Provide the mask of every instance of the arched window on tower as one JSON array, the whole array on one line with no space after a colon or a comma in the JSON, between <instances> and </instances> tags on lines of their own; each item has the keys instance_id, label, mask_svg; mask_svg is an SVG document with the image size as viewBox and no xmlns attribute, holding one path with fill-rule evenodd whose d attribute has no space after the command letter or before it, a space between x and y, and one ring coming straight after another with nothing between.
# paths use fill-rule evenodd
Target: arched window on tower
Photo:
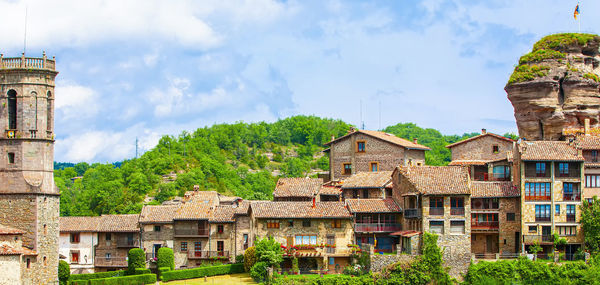
<instances>
[{"instance_id":1,"label":"arched window on tower","mask_svg":"<svg viewBox=\"0 0 600 285\"><path fill-rule=\"evenodd\" d=\"M46 115L47 115L46 121L47 125L47 129L46 129L48 133L52 132L52 104L53 100L52 99L52 95L51 91L48 91L47 94L47 111Z\"/></svg>"},{"instance_id":2,"label":"arched window on tower","mask_svg":"<svg viewBox=\"0 0 600 285\"><path fill-rule=\"evenodd\" d=\"M7 92L8 98L8 123L9 129L13 130L17 129L17 92L12 89Z\"/></svg>"}]
</instances>

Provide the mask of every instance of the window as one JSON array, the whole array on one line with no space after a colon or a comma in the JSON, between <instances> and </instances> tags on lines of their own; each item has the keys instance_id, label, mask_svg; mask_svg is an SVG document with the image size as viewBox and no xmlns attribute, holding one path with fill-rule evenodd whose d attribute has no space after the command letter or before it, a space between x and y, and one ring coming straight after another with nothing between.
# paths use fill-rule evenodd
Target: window
<instances>
[{"instance_id":1,"label":"window","mask_svg":"<svg viewBox=\"0 0 600 285\"><path fill-rule=\"evenodd\" d=\"M105 240L107 241L111 241L112 235L111 237L111 233L106 233L105 236Z\"/></svg>"},{"instance_id":2,"label":"window","mask_svg":"<svg viewBox=\"0 0 600 285\"><path fill-rule=\"evenodd\" d=\"M13 130L17 129L17 95L16 91L11 89L7 92L8 98L8 117L9 129Z\"/></svg>"},{"instance_id":3,"label":"window","mask_svg":"<svg viewBox=\"0 0 600 285\"><path fill-rule=\"evenodd\" d=\"M302 222L302 226L305 227L311 227L311 220L303 220Z\"/></svg>"},{"instance_id":4,"label":"window","mask_svg":"<svg viewBox=\"0 0 600 285\"><path fill-rule=\"evenodd\" d=\"M429 228L430 226L430 232L438 234L443 234L444 232L444 221L430 221Z\"/></svg>"},{"instance_id":5,"label":"window","mask_svg":"<svg viewBox=\"0 0 600 285\"><path fill-rule=\"evenodd\" d=\"M362 192L363 199L364 198L366 199L369 198L369 191L368 189L363 189Z\"/></svg>"},{"instance_id":6,"label":"window","mask_svg":"<svg viewBox=\"0 0 600 285\"><path fill-rule=\"evenodd\" d=\"M575 236L577 233L577 227L575 226L556 226L556 230L555 230L559 235L560 236Z\"/></svg>"},{"instance_id":7,"label":"window","mask_svg":"<svg viewBox=\"0 0 600 285\"><path fill-rule=\"evenodd\" d=\"M465 221L451 221L450 233L457 234L464 234L465 232Z\"/></svg>"},{"instance_id":8,"label":"window","mask_svg":"<svg viewBox=\"0 0 600 285\"><path fill-rule=\"evenodd\" d=\"M600 188L600 175L586 175L585 178L585 187L588 188Z\"/></svg>"},{"instance_id":9,"label":"window","mask_svg":"<svg viewBox=\"0 0 600 285\"><path fill-rule=\"evenodd\" d=\"M15 162L15 153L8 153L8 163L10 164L14 164Z\"/></svg>"},{"instance_id":10,"label":"window","mask_svg":"<svg viewBox=\"0 0 600 285\"><path fill-rule=\"evenodd\" d=\"M550 200L551 192L551 184L549 183L525 183L525 199L529 201L543 201Z\"/></svg>"},{"instance_id":11,"label":"window","mask_svg":"<svg viewBox=\"0 0 600 285\"><path fill-rule=\"evenodd\" d=\"M592 162L598 162L598 151L596 150L592 150L591 152Z\"/></svg>"},{"instance_id":12,"label":"window","mask_svg":"<svg viewBox=\"0 0 600 285\"><path fill-rule=\"evenodd\" d=\"M574 205L567 205L566 208L566 218L567 222L575 222L576 212L576 206Z\"/></svg>"},{"instance_id":13,"label":"window","mask_svg":"<svg viewBox=\"0 0 600 285\"><path fill-rule=\"evenodd\" d=\"M71 254L71 263L77 264L78 262L79 264L79 251L72 251Z\"/></svg>"},{"instance_id":14,"label":"window","mask_svg":"<svg viewBox=\"0 0 600 285\"><path fill-rule=\"evenodd\" d=\"M202 246L201 242L194 242L194 252L199 252L197 253L201 252L202 248Z\"/></svg>"},{"instance_id":15,"label":"window","mask_svg":"<svg viewBox=\"0 0 600 285\"><path fill-rule=\"evenodd\" d=\"M344 163L343 166L343 174L346 175L351 175L352 171L352 168L351 163Z\"/></svg>"},{"instance_id":16,"label":"window","mask_svg":"<svg viewBox=\"0 0 600 285\"><path fill-rule=\"evenodd\" d=\"M352 194L353 198L357 199L355 198L359 198L359 193L357 189L354 189L353 192L353 196Z\"/></svg>"},{"instance_id":17,"label":"window","mask_svg":"<svg viewBox=\"0 0 600 285\"><path fill-rule=\"evenodd\" d=\"M224 226L222 225L218 225L217 227L217 231L220 235L221 234L224 232Z\"/></svg>"},{"instance_id":18,"label":"window","mask_svg":"<svg viewBox=\"0 0 600 285\"><path fill-rule=\"evenodd\" d=\"M365 148L366 142L364 141L357 141L356 144L356 151L359 152L365 152Z\"/></svg>"},{"instance_id":19,"label":"window","mask_svg":"<svg viewBox=\"0 0 600 285\"><path fill-rule=\"evenodd\" d=\"M243 244L244 250L248 248L248 244L249 240L248 239L248 234L243 234Z\"/></svg>"},{"instance_id":20,"label":"window","mask_svg":"<svg viewBox=\"0 0 600 285\"><path fill-rule=\"evenodd\" d=\"M43 227L43 231L44 235L47 235L47 224L44 224Z\"/></svg>"},{"instance_id":21,"label":"window","mask_svg":"<svg viewBox=\"0 0 600 285\"><path fill-rule=\"evenodd\" d=\"M594 203L593 202L593 198L587 198L585 199L588 204Z\"/></svg>"},{"instance_id":22,"label":"window","mask_svg":"<svg viewBox=\"0 0 600 285\"><path fill-rule=\"evenodd\" d=\"M515 213L506 213L506 220L509 221L515 221Z\"/></svg>"},{"instance_id":23,"label":"window","mask_svg":"<svg viewBox=\"0 0 600 285\"><path fill-rule=\"evenodd\" d=\"M288 226L291 227L295 226L294 225L294 221L293 220L289 220L288 222Z\"/></svg>"},{"instance_id":24,"label":"window","mask_svg":"<svg viewBox=\"0 0 600 285\"><path fill-rule=\"evenodd\" d=\"M568 176L569 174L569 164L567 163L559 163L559 175L562 176Z\"/></svg>"},{"instance_id":25,"label":"window","mask_svg":"<svg viewBox=\"0 0 600 285\"><path fill-rule=\"evenodd\" d=\"M492 152L495 153L499 153L499 146L497 145L493 145L492 148Z\"/></svg>"},{"instance_id":26,"label":"window","mask_svg":"<svg viewBox=\"0 0 600 285\"><path fill-rule=\"evenodd\" d=\"M535 205L535 213L536 221L547 221L549 222L551 220L550 209L551 206L549 205Z\"/></svg>"},{"instance_id":27,"label":"window","mask_svg":"<svg viewBox=\"0 0 600 285\"><path fill-rule=\"evenodd\" d=\"M71 233L70 235L70 239L71 243L79 243L80 241L80 234L78 233Z\"/></svg>"},{"instance_id":28,"label":"window","mask_svg":"<svg viewBox=\"0 0 600 285\"><path fill-rule=\"evenodd\" d=\"M278 229L280 228L280 224L279 220L267 220L267 228L270 229L268 228Z\"/></svg>"},{"instance_id":29,"label":"window","mask_svg":"<svg viewBox=\"0 0 600 285\"><path fill-rule=\"evenodd\" d=\"M160 232L161 230L161 226L157 225L154 226L154 231L156 232Z\"/></svg>"},{"instance_id":30,"label":"window","mask_svg":"<svg viewBox=\"0 0 600 285\"><path fill-rule=\"evenodd\" d=\"M560 205L556 204L558 205L555 205L555 215L558 215L556 216L560 215Z\"/></svg>"},{"instance_id":31,"label":"window","mask_svg":"<svg viewBox=\"0 0 600 285\"><path fill-rule=\"evenodd\" d=\"M431 197L430 200L430 215L443 215L443 197Z\"/></svg>"},{"instance_id":32,"label":"window","mask_svg":"<svg viewBox=\"0 0 600 285\"><path fill-rule=\"evenodd\" d=\"M392 198L393 190L392 188L387 188L385 189L385 193L386 197L384 198Z\"/></svg>"},{"instance_id":33,"label":"window","mask_svg":"<svg viewBox=\"0 0 600 285\"><path fill-rule=\"evenodd\" d=\"M316 245L316 236L314 235L299 235L295 236L295 245Z\"/></svg>"},{"instance_id":34,"label":"window","mask_svg":"<svg viewBox=\"0 0 600 285\"><path fill-rule=\"evenodd\" d=\"M31 262L30 258L27 258L26 261L26 268L28 268L28 270L31 266Z\"/></svg>"},{"instance_id":35,"label":"window","mask_svg":"<svg viewBox=\"0 0 600 285\"><path fill-rule=\"evenodd\" d=\"M370 165L371 172L377 172L379 170L378 165L379 167L379 163L377 162L371 162Z\"/></svg>"},{"instance_id":36,"label":"window","mask_svg":"<svg viewBox=\"0 0 600 285\"><path fill-rule=\"evenodd\" d=\"M47 258L45 255L43 258L43 266L47 266Z\"/></svg>"},{"instance_id":37,"label":"window","mask_svg":"<svg viewBox=\"0 0 600 285\"><path fill-rule=\"evenodd\" d=\"M540 177L544 177L546 172L546 163L536 163L536 176Z\"/></svg>"},{"instance_id":38,"label":"window","mask_svg":"<svg viewBox=\"0 0 600 285\"><path fill-rule=\"evenodd\" d=\"M581 198L581 193L579 189L579 183L566 183L566 181L563 185L563 200L570 201L579 201Z\"/></svg>"},{"instance_id":39,"label":"window","mask_svg":"<svg viewBox=\"0 0 600 285\"><path fill-rule=\"evenodd\" d=\"M105 256L106 259L109 260L111 259L111 253L106 253Z\"/></svg>"},{"instance_id":40,"label":"window","mask_svg":"<svg viewBox=\"0 0 600 285\"><path fill-rule=\"evenodd\" d=\"M188 246L187 242L181 242L180 247L180 251L183 252L187 252L188 250Z\"/></svg>"},{"instance_id":41,"label":"window","mask_svg":"<svg viewBox=\"0 0 600 285\"><path fill-rule=\"evenodd\" d=\"M343 227L340 225L342 224L341 221L342 223L341 219L336 219L332 220L332 228L339 228Z\"/></svg>"},{"instance_id":42,"label":"window","mask_svg":"<svg viewBox=\"0 0 600 285\"><path fill-rule=\"evenodd\" d=\"M50 132L52 131L52 94L49 90L47 93L47 131Z\"/></svg>"},{"instance_id":43,"label":"window","mask_svg":"<svg viewBox=\"0 0 600 285\"><path fill-rule=\"evenodd\" d=\"M223 256L224 254L223 255L224 249L224 241L217 241L217 251L219 256Z\"/></svg>"},{"instance_id":44,"label":"window","mask_svg":"<svg viewBox=\"0 0 600 285\"><path fill-rule=\"evenodd\" d=\"M536 233L537 231L537 225L531 225L533 226L529 226L528 229L529 233Z\"/></svg>"}]
</instances>

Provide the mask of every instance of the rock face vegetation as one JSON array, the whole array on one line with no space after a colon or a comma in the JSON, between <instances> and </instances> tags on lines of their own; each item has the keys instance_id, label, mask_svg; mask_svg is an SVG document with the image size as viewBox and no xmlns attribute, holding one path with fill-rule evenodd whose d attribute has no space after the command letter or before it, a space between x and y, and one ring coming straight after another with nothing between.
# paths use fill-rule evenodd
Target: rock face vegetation
<instances>
[{"instance_id":1,"label":"rock face vegetation","mask_svg":"<svg viewBox=\"0 0 600 285\"><path fill-rule=\"evenodd\" d=\"M564 129L573 128L583 128L584 118L589 118L592 127L599 126L600 104L599 76L600 72L600 37L592 34L570 33L548 35L535 44L531 52L522 56L509 79L505 89L515 111L515 117L519 131L519 136L528 140L556 140L562 138Z\"/></svg>"}]
</instances>

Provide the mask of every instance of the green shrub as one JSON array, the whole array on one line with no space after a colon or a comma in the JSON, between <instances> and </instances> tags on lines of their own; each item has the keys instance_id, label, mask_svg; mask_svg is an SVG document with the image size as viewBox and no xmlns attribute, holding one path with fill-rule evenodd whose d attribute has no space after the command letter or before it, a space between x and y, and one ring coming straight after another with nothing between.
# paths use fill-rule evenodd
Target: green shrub
<instances>
[{"instance_id":1,"label":"green shrub","mask_svg":"<svg viewBox=\"0 0 600 285\"><path fill-rule=\"evenodd\" d=\"M138 275L147 274L151 273L151 270L150 269L142 268L136 268L135 271L134 275Z\"/></svg>"},{"instance_id":2,"label":"green shrub","mask_svg":"<svg viewBox=\"0 0 600 285\"><path fill-rule=\"evenodd\" d=\"M240 273L244 272L244 268L243 264L227 264L229 265L210 266L194 268L191 269L173 270L162 273L162 280L165 281L180 280L197 278L220 275L229 274Z\"/></svg>"},{"instance_id":3,"label":"green shrub","mask_svg":"<svg viewBox=\"0 0 600 285\"><path fill-rule=\"evenodd\" d=\"M242 254L238 255L235 258L235 263L244 263L244 255Z\"/></svg>"},{"instance_id":4,"label":"green shrub","mask_svg":"<svg viewBox=\"0 0 600 285\"><path fill-rule=\"evenodd\" d=\"M557 51L553 50L549 50L541 49L543 50L539 50L528 53L522 56L519 60L519 64L523 64L530 63L539 62L546 59L564 59L566 55L564 53Z\"/></svg>"},{"instance_id":5,"label":"green shrub","mask_svg":"<svg viewBox=\"0 0 600 285\"><path fill-rule=\"evenodd\" d=\"M320 285L373 285L374 281L373 276L369 274L357 277L345 275L339 275L335 274L322 276L314 274L308 275L297 275L279 276L274 274L274 278L270 284L277 285L299 285L303 284Z\"/></svg>"},{"instance_id":6,"label":"green shrub","mask_svg":"<svg viewBox=\"0 0 600 285\"><path fill-rule=\"evenodd\" d=\"M295 255L292 260L292 272L295 273L299 273L299 268L298 259Z\"/></svg>"},{"instance_id":7,"label":"green shrub","mask_svg":"<svg viewBox=\"0 0 600 285\"><path fill-rule=\"evenodd\" d=\"M86 280L102 278L115 277L119 276L123 276L125 275L125 271L123 270L119 270L121 271L116 271L102 272L86 274L71 274L69 278L69 281L82 280Z\"/></svg>"},{"instance_id":8,"label":"green shrub","mask_svg":"<svg viewBox=\"0 0 600 285\"><path fill-rule=\"evenodd\" d=\"M169 267L159 267L158 270L158 275L160 280L162 280L162 276L164 272L167 272L173 270Z\"/></svg>"},{"instance_id":9,"label":"green shrub","mask_svg":"<svg viewBox=\"0 0 600 285\"><path fill-rule=\"evenodd\" d=\"M590 79L596 82L600 82L600 78L596 74L592 73L586 73L582 76L585 77L583 78Z\"/></svg>"},{"instance_id":10,"label":"green shrub","mask_svg":"<svg viewBox=\"0 0 600 285\"><path fill-rule=\"evenodd\" d=\"M521 82L530 81L538 77L542 77L548 74L549 66L521 64L514 69L514 71L509 79L508 84L518 83Z\"/></svg>"},{"instance_id":11,"label":"green shrub","mask_svg":"<svg viewBox=\"0 0 600 285\"><path fill-rule=\"evenodd\" d=\"M170 267L168 268L174 269L174 256L172 248L162 247L158 249L157 256L157 267Z\"/></svg>"},{"instance_id":12,"label":"green shrub","mask_svg":"<svg viewBox=\"0 0 600 285\"><path fill-rule=\"evenodd\" d=\"M266 280L267 274L268 263L264 261L260 261L253 265L250 271L250 275L253 279L255 281L260 283Z\"/></svg>"},{"instance_id":13,"label":"green shrub","mask_svg":"<svg viewBox=\"0 0 600 285\"><path fill-rule=\"evenodd\" d=\"M281 247L281 244L276 241L273 237L267 237L269 238L264 238L256 242L255 247L255 254L257 261L262 262L266 262L268 266L278 266L283 260L283 251Z\"/></svg>"},{"instance_id":14,"label":"green shrub","mask_svg":"<svg viewBox=\"0 0 600 285\"><path fill-rule=\"evenodd\" d=\"M254 247L250 247L246 249L244 253L244 266L245 272L249 272L252 267L256 262L255 248Z\"/></svg>"},{"instance_id":15,"label":"green shrub","mask_svg":"<svg viewBox=\"0 0 600 285\"><path fill-rule=\"evenodd\" d=\"M144 251L140 248L134 248L129 250L128 255L128 271L127 269L128 274L135 274L135 269L138 268L145 268L145 255Z\"/></svg>"},{"instance_id":16,"label":"green shrub","mask_svg":"<svg viewBox=\"0 0 600 285\"><path fill-rule=\"evenodd\" d=\"M562 33L560 34L555 34L543 37L541 40L534 44L533 51L547 49L559 51L566 51L570 47L577 45L581 46L585 46L590 40L594 39L598 40L598 36L593 34L577 33Z\"/></svg>"},{"instance_id":17,"label":"green shrub","mask_svg":"<svg viewBox=\"0 0 600 285\"><path fill-rule=\"evenodd\" d=\"M133 285L144 284L153 284L157 282L156 275L154 274L144 274L140 275L134 275L119 277L113 277L97 279L93 279L89 280L89 285L114 285L129 284Z\"/></svg>"},{"instance_id":18,"label":"green shrub","mask_svg":"<svg viewBox=\"0 0 600 285\"><path fill-rule=\"evenodd\" d=\"M69 280L70 274L70 268L69 264L65 261L60 259L58 267L58 272L59 284L64 285L66 285L68 280Z\"/></svg>"}]
</instances>

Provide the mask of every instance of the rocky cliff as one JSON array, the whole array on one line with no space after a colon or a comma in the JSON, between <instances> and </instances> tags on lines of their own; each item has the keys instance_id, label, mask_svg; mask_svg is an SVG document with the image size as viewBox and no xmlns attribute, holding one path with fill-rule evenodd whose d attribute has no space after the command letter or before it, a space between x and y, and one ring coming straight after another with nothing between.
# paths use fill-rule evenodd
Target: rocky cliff
<instances>
[{"instance_id":1,"label":"rocky cliff","mask_svg":"<svg viewBox=\"0 0 600 285\"><path fill-rule=\"evenodd\" d=\"M600 37L592 34L557 34L544 37L535 44L531 52L521 57L505 88L509 99L513 106L520 137L530 140L557 140L562 138L564 129L583 128L585 119L589 117L591 127L600 127L600 121L600 50Z\"/></svg>"}]
</instances>

